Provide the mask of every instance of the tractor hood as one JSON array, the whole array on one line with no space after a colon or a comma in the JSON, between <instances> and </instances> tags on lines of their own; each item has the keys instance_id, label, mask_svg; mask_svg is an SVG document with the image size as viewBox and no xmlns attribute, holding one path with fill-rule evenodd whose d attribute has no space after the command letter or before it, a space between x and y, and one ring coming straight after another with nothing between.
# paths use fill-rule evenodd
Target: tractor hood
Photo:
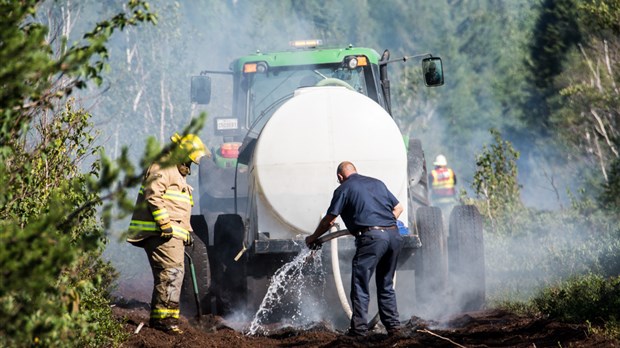
<instances>
[{"instance_id":1,"label":"tractor hood","mask_svg":"<svg viewBox=\"0 0 620 348\"><path fill-rule=\"evenodd\" d=\"M344 87L327 86L302 88L297 90L294 96L276 111L265 125L258 138L250 166L251 195L257 212L253 227L260 232L266 232L272 239L290 239L303 234L312 233L329 206L333 192L337 186L336 167L341 162L347 160L355 164L360 174L377 178L383 181L394 195L407 207L407 155L402 135L394 121L386 111L370 98ZM407 225L407 210L399 218ZM342 230L346 227L339 221Z\"/></svg>"}]
</instances>

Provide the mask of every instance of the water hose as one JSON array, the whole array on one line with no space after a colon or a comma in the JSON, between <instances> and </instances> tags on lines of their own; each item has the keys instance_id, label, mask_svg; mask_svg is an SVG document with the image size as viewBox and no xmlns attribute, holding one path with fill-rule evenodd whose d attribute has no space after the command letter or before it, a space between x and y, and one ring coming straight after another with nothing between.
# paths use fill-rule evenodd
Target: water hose
<instances>
[{"instance_id":1,"label":"water hose","mask_svg":"<svg viewBox=\"0 0 620 348\"><path fill-rule=\"evenodd\" d=\"M194 264L192 259L190 255L186 252L184 252L189 261L190 272L192 280L195 300L196 301L197 313L197 320L200 321L202 315L200 302L199 295L198 287L195 270Z\"/></svg>"},{"instance_id":2,"label":"water hose","mask_svg":"<svg viewBox=\"0 0 620 348\"><path fill-rule=\"evenodd\" d=\"M334 237L331 241L331 259L332 271L337 292L340 301L343 309L350 320L352 316L352 311L346 296L344 288L340 271L338 251L338 239Z\"/></svg>"}]
</instances>

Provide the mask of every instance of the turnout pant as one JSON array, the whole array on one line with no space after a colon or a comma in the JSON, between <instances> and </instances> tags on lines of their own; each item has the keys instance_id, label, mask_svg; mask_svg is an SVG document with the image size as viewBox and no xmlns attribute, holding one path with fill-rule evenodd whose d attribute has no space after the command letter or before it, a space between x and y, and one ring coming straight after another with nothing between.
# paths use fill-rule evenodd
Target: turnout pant
<instances>
[{"instance_id":1,"label":"turnout pant","mask_svg":"<svg viewBox=\"0 0 620 348\"><path fill-rule=\"evenodd\" d=\"M152 270L154 281L154 286L152 294L150 318L152 322L161 321L170 324L177 324L180 312L179 305L181 290L184 274L184 244L182 240L174 238L168 240L158 237L146 238L144 247Z\"/></svg>"}]
</instances>

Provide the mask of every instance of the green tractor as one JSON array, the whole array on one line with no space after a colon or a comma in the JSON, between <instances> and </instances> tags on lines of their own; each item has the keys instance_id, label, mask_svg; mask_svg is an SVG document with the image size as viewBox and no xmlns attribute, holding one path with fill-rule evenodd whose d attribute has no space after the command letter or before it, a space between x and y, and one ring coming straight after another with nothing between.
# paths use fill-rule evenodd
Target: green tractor
<instances>
[{"instance_id":1,"label":"green tractor","mask_svg":"<svg viewBox=\"0 0 620 348\"><path fill-rule=\"evenodd\" d=\"M344 160L352 161L361 173L381 179L401 202L407 202L400 224L405 243L399 262L399 269L412 275L399 278L396 291L416 300L419 313L424 311L423 303L442 301L449 305L464 303L462 310L477 309L483 305L485 297L484 261L481 218L474 206L457 206L450 220L449 242L440 210L429 202L426 163L420 141L403 135L392 117L388 65L420 57L425 85L431 88L444 84L442 59L426 54L390 60L389 50L379 54L374 49L349 46L342 48L323 48L318 40L292 42L289 50L266 53L260 52L238 58L231 63L229 71L204 71L191 79L191 101L197 105L211 104L213 76L227 75L230 79L226 86L231 92L230 115L212 115L203 135L212 149L213 159L202 161L199 168L199 188L200 214L192 217L197 243L186 251L193 261L197 283L196 291L201 312L225 315L241 311L249 315L255 313L266 291L269 279L277 269L305 248L303 239L312 232L323 215L338 184L334 178L337 165ZM344 236L338 243L326 245L325 259L350 258L354 249L353 238ZM189 311L195 310L194 289L188 280L184 291L184 308ZM328 270L327 274L341 274L340 270ZM400 311L408 317L415 313ZM452 277L459 284L451 284Z\"/></svg>"}]
</instances>

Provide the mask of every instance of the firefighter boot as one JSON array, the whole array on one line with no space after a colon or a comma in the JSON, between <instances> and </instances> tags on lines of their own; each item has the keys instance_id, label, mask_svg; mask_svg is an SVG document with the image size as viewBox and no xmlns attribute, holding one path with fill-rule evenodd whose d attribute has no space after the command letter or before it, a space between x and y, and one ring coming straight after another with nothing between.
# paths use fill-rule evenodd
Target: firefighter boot
<instances>
[{"instance_id":1,"label":"firefighter boot","mask_svg":"<svg viewBox=\"0 0 620 348\"><path fill-rule=\"evenodd\" d=\"M149 323L150 327L167 333L173 335L180 335L184 332L180 329L176 320L172 318L166 318L158 320L156 319L151 319Z\"/></svg>"}]
</instances>

